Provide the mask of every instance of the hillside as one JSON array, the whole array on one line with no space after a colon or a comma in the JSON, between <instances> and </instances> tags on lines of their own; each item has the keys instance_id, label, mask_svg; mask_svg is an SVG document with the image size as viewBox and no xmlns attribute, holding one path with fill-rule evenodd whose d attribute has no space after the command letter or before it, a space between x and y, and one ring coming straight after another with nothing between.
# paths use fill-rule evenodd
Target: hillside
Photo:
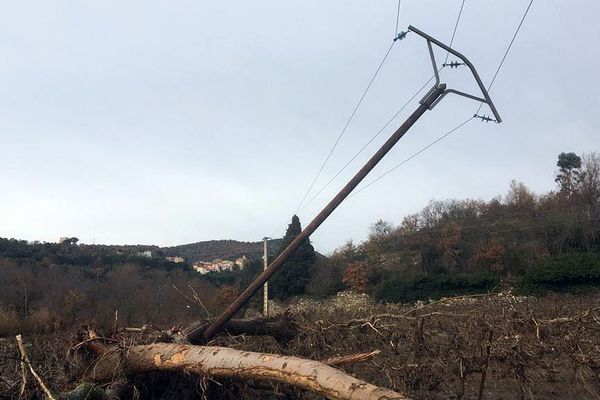
<instances>
[{"instance_id":1,"label":"hillside","mask_svg":"<svg viewBox=\"0 0 600 400\"><path fill-rule=\"evenodd\" d=\"M245 242L233 240L211 240L175 246L169 247L165 247L160 249L165 256L177 256L184 257L188 263L193 263L199 261L211 261L217 259L225 259L232 260L245 255L249 259L254 259L261 258L263 253L263 242ZM282 239L273 239L269 241L269 253L273 254L278 251L281 245Z\"/></svg>"}]
</instances>

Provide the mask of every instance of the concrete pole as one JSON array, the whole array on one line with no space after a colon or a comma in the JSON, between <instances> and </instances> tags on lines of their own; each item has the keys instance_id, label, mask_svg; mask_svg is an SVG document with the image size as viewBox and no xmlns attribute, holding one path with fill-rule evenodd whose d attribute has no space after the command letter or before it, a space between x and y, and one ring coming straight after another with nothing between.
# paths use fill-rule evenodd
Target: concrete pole
<instances>
[{"instance_id":1,"label":"concrete pole","mask_svg":"<svg viewBox=\"0 0 600 400\"><path fill-rule=\"evenodd\" d=\"M324 208L273 261L270 266L251 283L244 292L221 313L203 333L203 339L207 341L220 330L223 325L244 305L295 252L340 204L394 146L425 112L431 108L444 93L446 89L446 84L441 84L431 90L421 102L419 106L373 156Z\"/></svg>"}]
</instances>

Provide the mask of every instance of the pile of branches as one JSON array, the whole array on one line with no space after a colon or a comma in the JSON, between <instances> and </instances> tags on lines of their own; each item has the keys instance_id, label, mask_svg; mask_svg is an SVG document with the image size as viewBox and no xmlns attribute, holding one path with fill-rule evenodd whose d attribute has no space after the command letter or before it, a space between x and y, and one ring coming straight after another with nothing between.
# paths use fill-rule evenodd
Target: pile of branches
<instances>
[{"instance_id":1,"label":"pile of branches","mask_svg":"<svg viewBox=\"0 0 600 400\"><path fill-rule=\"evenodd\" d=\"M384 399L513 398L562 398L567 391L575 398L600 398L600 311L598 297L517 298L505 295L483 295L451 298L412 306L375 306L367 313L341 309L333 314L312 310L275 319L231 320L223 333L205 344L200 340L208 321L201 321L186 328L163 331L148 326L115 330L102 334L88 327L78 332L77 337L57 341L53 346L69 348L69 357L50 360L42 341L32 338L31 346L15 346L14 363L16 374L0 378L0 388L11 386L12 393L37 393L38 397L73 400L86 399L116 399L279 398ZM61 362L68 367L61 373L55 367ZM37 362L31 364L26 352Z\"/></svg>"},{"instance_id":2,"label":"pile of branches","mask_svg":"<svg viewBox=\"0 0 600 400\"><path fill-rule=\"evenodd\" d=\"M183 330L176 329L161 331L147 326L113 331L110 335L100 335L89 326L77 334L77 342L69 348L69 363L76 381L83 382L73 390L56 395L52 393L31 362L21 335L17 335L16 340L20 356L20 381L9 382L14 389L18 388L19 397L24 397L29 382L47 399L82 400L97 399L102 400L138 397L145 391L143 398L164 398L163 392L174 390L164 381L171 381L179 374L188 382L175 389L174 398L197 398L199 393L206 398L239 398L240 392L250 391L261 397L287 392L305 391L330 399L408 399L406 397L389 389L376 386L345 373L338 366L364 362L376 355L377 351L332 358L325 360L313 360L295 356L272 353L246 351L216 344L224 338L234 340L243 336L268 336L277 343L284 345L297 335L297 326L288 315L275 320L257 319L233 319L227 323L224 337L202 344L202 334L207 325L207 321L200 321ZM286 386L280 389L280 383ZM196 379L189 379L194 374Z\"/></svg>"}]
</instances>

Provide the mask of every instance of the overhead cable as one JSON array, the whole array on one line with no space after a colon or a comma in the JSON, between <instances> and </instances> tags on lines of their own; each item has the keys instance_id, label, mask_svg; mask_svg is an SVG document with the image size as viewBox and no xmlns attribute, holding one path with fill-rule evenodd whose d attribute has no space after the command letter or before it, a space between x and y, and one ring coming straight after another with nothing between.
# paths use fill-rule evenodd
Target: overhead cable
<instances>
[{"instance_id":1,"label":"overhead cable","mask_svg":"<svg viewBox=\"0 0 600 400\"><path fill-rule=\"evenodd\" d=\"M359 151L355 153L353 157L314 195L297 211L301 211L309 205L313 201L336 179L358 156L381 134L389 125L425 88L434 78L433 75L421 88L417 90L407 102L379 129Z\"/></svg>"},{"instance_id":2,"label":"overhead cable","mask_svg":"<svg viewBox=\"0 0 600 400\"><path fill-rule=\"evenodd\" d=\"M399 32L398 29L399 24L400 14L401 4L402 0L398 0L397 12L396 19L394 35L396 38Z\"/></svg>"},{"instance_id":3,"label":"overhead cable","mask_svg":"<svg viewBox=\"0 0 600 400\"><path fill-rule=\"evenodd\" d=\"M395 43L394 40L389 47L368 84L346 122L344 126L330 150L328 154L312 181L297 207L295 213L300 209L304 201L311 191L333 153L354 117L358 109L359 108L368 92L389 55Z\"/></svg>"},{"instance_id":4,"label":"overhead cable","mask_svg":"<svg viewBox=\"0 0 600 400\"><path fill-rule=\"evenodd\" d=\"M406 163L419 155L437 143L441 141L464 126L468 123L474 119L474 117L471 117L466 120L433 141L412 155L396 165L355 192L349 197L352 197L356 195L394 171Z\"/></svg>"},{"instance_id":5,"label":"overhead cable","mask_svg":"<svg viewBox=\"0 0 600 400\"><path fill-rule=\"evenodd\" d=\"M532 5L534 0L530 0L530 1L518 25L506 50L488 87L489 92L506 60L507 57L515 41L526 18ZM484 103L481 103L476 113L474 114L478 114L482 107Z\"/></svg>"},{"instance_id":6,"label":"overhead cable","mask_svg":"<svg viewBox=\"0 0 600 400\"><path fill-rule=\"evenodd\" d=\"M450 42L449 47L452 47L457 30L461 19L462 13L464 8L465 0L462 0L462 1L458 15L455 24ZM446 57L444 63L445 64L447 63L449 56L450 52L447 52Z\"/></svg>"}]
</instances>

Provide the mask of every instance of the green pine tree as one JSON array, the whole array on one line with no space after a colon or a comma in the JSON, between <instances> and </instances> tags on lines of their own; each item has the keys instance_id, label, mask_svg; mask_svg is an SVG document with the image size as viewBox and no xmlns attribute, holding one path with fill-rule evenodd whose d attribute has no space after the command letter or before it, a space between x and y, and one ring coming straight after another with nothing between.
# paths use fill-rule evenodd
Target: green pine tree
<instances>
[{"instance_id":1,"label":"green pine tree","mask_svg":"<svg viewBox=\"0 0 600 400\"><path fill-rule=\"evenodd\" d=\"M559 184L560 192L569 196L574 193L581 180L581 176L582 158L572 152L568 153L563 152L559 154L557 164L559 171L554 181Z\"/></svg>"},{"instance_id":2,"label":"green pine tree","mask_svg":"<svg viewBox=\"0 0 600 400\"><path fill-rule=\"evenodd\" d=\"M276 298L283 299L296 295L300 295L306 293L306 289L311 277L316 258L314 249L309 240L307 238L300 246L297 250L284 264L275 275L271 278L269 287L272 297ZM278 253L281 253L300 233L302 229L299 218L294 214L291 222L288 227L280 249Z\"/></svg>"}]
</instances>

